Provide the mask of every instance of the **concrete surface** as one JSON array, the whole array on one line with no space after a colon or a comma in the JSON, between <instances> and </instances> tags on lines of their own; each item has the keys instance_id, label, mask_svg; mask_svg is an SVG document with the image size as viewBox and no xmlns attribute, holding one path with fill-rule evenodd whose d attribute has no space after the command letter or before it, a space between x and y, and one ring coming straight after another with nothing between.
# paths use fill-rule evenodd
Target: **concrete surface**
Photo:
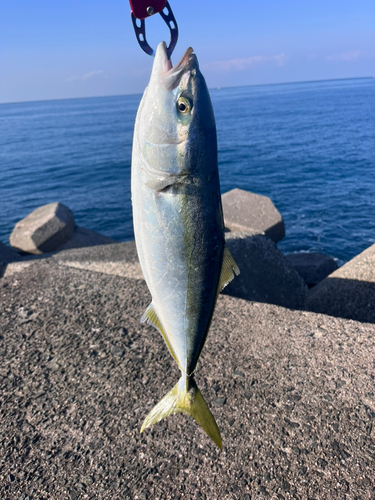
<instances>
[{"instance_id":1,"label":"concrete surface","mask_svg":"<svg viewBox=\"0 0 375 500\"><path fill-rule=\"evenodd\" d=\"M315 287L308 292L307 309L313 311L340 317L366 322L375 323L375 244L364 251L335 271Z\"/></svg>"},{"instance_id":2,"label":"concrete surface","mask_svg":"<svg viewBox=\"0 0 375 500\"><path fill-rule=\"evenodd\" d=\"M74 218L73 214L69 208L59 202L55 202L39 207L23 219L16 224L9 238L10 245L15 248L24 252L37 255L53 251L70 239L74 231Z\"/></svg>"},{"instance_id":3,"label":"concrete surface","mask_svg":"<svg viewBox=\"0 0 375 500\"><path fill-rule=\"evenodd\" d=\"M118 241L98 233L81 227L75 226L74 231L70 239L56 249L58 251L76 248L87 247L115 243Z\"/></svg>"},{"instance_id":4,"label":"concrete surface","mask_svg":"<svg viewBox=\"0 0 375 500\"><path fill-rule=\"evenodd\" d=\"M299 274L301 276L308 287L313 287L337 269L339 268L333 258L317 252L312 252L310 253L297 253L285 255L286 258L289 263Z\"/></svg>"},{"instance_id":5,"label":"concrete surface","mask_svg":"<svg viewBox=\"0 0 375 500\"><path fill-rule=\"evenodd\" d=\"M7 500L34 499L167 500L193 499L244 500L255 499L374 500L375 489L375 408L374 381L375 325L337 318L224 296L219 297L210 332L196 374L196 380L218 423L223 439L223 451L219 451L193 420L181 415L172 416L140 435L139 428L148 411L178 381L178 370L158 331L138 323L151 298L143 281L114 276L63 266L60 261L36 261L22 272L0 280L0 497Z\"/></svg>"},{"instance_id":6,"label":"concrete surface","mask_svg":"<svg viewBox=\"0 0 375 500\"><path fill-rule=\"evenodd\" d=\"M143 275L141 270L136 251L135 242L130 242L114 243L102 245L95 245L91 247L85 247L62 250L55 253L50 253L39 256L25 257L21 262L14 262L7 264L3 273L4 277L10 276L38 262L52 263L58 263L61 265L100 272L106 274L115 275L132 278L143 279Z\"/></svg>"},{"instance_id":7,"label":"concrete surface","mask_svg":"<svg viewBox=\"0 0 375 500\"><path fill-rule=\"evenodd\" d=\"M241 270L241 274L225 289L224 293L249 300L255 300L277 304L292 308L304 308L306 295L306 287L302 279L298 274L288 263L285 258L270 239L265 236L246 233L226 233L226 241L231 252ZM134 241L118 243L66 250L44 256L47 262L57 262L61 265L113 275L137 279L144 279L139 262ZM34 257L26 261L11 263L5 269L4 276L9 276L22 270L41 259Z\"/></svg>"},{"instance_id":8,"label":"concrete surface","mask_svg":"<svg viewBox=\"0 0 375 500\"><path fill-rule=\"evenodd\" d=\"M94 271L106 274L138 279L144 279L142 271L140 266L134 241L124 242L97 246L77 249L60 252L52 256L52 259L61 265Z\"/></svg>"},{"instance_id":9,"label":"concrete surface","mask_svg":"<svg viewBox=\"0 0 375 500\"><path fill-rule=\"evenodd\" d=\"M248 231L260 234L264 233L275 242L281 240L285 235L285 231L284 222L281 215L271 200L267 197L236 188L222 195L222 199L225 227L232 231Z\"/></svg>"}]
</instances>

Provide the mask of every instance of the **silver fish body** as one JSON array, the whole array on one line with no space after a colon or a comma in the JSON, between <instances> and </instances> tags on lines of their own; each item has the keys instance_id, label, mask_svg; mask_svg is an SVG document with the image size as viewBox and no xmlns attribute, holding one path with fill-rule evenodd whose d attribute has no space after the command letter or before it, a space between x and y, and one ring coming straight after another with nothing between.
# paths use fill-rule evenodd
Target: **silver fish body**
<instances>
[{"instance_id":1,"label":"silver fish body","mask_svg":"<svg viewBox=\"0 0 375 500\"><path fill-rule=\"evenodd\" d=\"M181 411L194 417L216 443L221 446L220 432L192 377L207 336L218 293L239 271L225 246L223 221L217 160L217 145L215 121L208 90L192 49L187 50L179 64L173 68L167 57L164 41L157 49L151 79L139 106L134 133L132 161L132 197L134 230L137 249L143 273L153 300L141 320L153 325L161 332L182 373L181 380L150 413L141 430L171 414Z\"/></svg>"}]
</instances>

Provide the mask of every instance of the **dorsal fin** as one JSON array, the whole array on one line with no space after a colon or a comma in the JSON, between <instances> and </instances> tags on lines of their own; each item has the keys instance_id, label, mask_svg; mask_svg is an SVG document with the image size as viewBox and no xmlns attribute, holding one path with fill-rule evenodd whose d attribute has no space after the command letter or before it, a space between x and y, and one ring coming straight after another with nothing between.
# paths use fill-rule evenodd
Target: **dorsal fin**
<instances>
[{"instance_id":1,"label":"dorsal fin","mask_svg":"<svg viewBox=\"0 0 375 500\"><path fill-rule=\"evenodd\" d=\"M144 313L141 318L141 323L145 323L151 325L159 331L163 337L166 344L170 352L180 368L181 368L178 361L173 349L168 338L160 320L153 304L153 302L151 302Z\"/></svg>"},{"instance_id":2,"label":"dorsal fin","mask_svg":"<svg viewBox=\"0 0 375 500\"><path fill-rule=\"evenodd\" d=\"M218 293L224 289L235 277L241 273L229 250L226 243L224 247L223 259L220 277L218 289Z\"/></svg>"}]
</instances>

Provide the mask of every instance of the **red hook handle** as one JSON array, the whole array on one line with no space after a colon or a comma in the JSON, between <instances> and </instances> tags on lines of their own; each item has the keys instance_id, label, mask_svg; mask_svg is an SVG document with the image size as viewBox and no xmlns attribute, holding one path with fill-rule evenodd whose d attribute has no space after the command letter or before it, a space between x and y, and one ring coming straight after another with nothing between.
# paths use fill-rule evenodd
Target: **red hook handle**
<instances>
[{"instance_id":1,"label":"red hook handle","mask_svg":"<svg viewBox=\"0 0 375 500\"><path fill-rule=\"evenodd\" d=\"M161 12L166 6L167 0L129 0L132 12L135 17L142 20L154 14Z\"/></svg>"}]
</instances>

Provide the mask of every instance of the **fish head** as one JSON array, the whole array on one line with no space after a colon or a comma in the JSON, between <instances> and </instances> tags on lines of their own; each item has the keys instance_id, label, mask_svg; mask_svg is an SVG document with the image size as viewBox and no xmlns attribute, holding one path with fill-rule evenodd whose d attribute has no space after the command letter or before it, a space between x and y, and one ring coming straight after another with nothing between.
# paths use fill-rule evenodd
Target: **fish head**
<instances>
[{"instance_id":1,"label":"fish head","mask_svg":"<svg viewBox=\"0 0 375 500\"><path fill-rule=\"evenodd\" d=\"M197 58L192 48L188 48L178 64L174 68L167 56L166 45L163 41L157 48L150 81L143 98L140 110L139 142L142 146L143 154L152 168L176 175L188 175L198 168L198 160L208 154L217 163L217 146L215 121L211 101L205 80L199 69ZM205 168L210 168L212 162L208 162ZM212 168L218 168L216 163Z\"/></svg>"}]
</instances>

